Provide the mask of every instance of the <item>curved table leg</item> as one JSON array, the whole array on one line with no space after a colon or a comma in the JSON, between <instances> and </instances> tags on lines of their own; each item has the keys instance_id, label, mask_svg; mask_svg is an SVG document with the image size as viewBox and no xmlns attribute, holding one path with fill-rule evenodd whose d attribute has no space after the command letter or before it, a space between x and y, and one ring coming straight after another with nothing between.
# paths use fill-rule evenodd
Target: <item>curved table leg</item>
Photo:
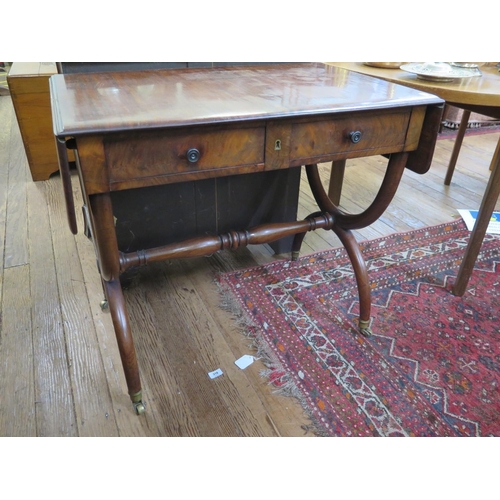
<instances>
[{"instance_id":1,"label":"curved table leg","mask_svg":"<svg viewBox=\"0 0 500 500\"><path fill-rule=\"evenodd\" d=\"M306 170L309 183L314 197L321 210L331 213L334 217L337 225L345 229L358 229L366 227L376 221L382 215L389 205L395 194L402 178L408 157L407 153L392 154L389 160L384 178L378 192L370 206L360 213L356 214L349 214L339 209L328 196L324 189L318 172L317 165L307 165Z\"/></svg>"},{"instance_id":2,"label":"curved table leg","mask_svg":"<svg viewBox=\"0 0 500 500\"><path fill-rule=\"evenodd\" d=\"M142 392L138 366L135 349L120 281L115 279L111 281L103 281L105 286L111 315L125 376L130 397L136 413L141 415L146 410L142 398Z\"/></svg>"},{"instance_id":3,"label":"curved table leg","mask_svg":"<svg viewBox=\"0 0 500 500\"><path fill-rule=\"evenodd\" d=\"M371 336L372 333L369 327L371 314L371 291L366 264L358 244L352 232L335 226L333 230L339 238L346 249L355 273L359 299L360 307L359 324L358 324L360 332L365 336Z\"/></svg>"},{"instance_id":4,"label":"curved table leg","mask_svg":"<svg viewBox=\"0 0 500 500\"><path fill-rule=\"evenodd\" d=\"M91 220L99 267L104 289L112 319L129 394L137 414L143 413L145 409L142 399L142 391L136 354L121 284L119 278L120 274L119 253L115 230L111 199L109 193L90 195L89 200Z\"/></svg>"},{"instance_id":5,"label":"curved table leg","mask_svg":"<svg viewBox=\"0 0 500 500\"><path fill-rule=\"evenodd\" d=\"M371 292L366 264L358 244L350 230L366 227L376 221L384 212L392 200L402 177L408 156L406 152L391 155L384 178L378 193L369 207L359 214L349 214L341 211L329 197L325 191L320 178L317 165L307 165L306 168L308 180L314 197L320 209L331 214L335 220L332 229L345 247L353 267L357 283L360 306L359 328L362 334L366 336L372 335L369 326L371 311ZM292 258L296 259L305 233L296 234L293 246ZM309 217L317 215L312 213Z\"/></svg>"}]
</instances>

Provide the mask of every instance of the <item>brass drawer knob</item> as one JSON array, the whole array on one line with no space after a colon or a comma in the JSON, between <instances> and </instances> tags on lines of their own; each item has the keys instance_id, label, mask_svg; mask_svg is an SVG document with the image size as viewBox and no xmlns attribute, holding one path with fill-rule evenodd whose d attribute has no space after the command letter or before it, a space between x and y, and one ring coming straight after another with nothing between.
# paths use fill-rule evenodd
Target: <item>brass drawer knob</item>
<instances>
[{"instance_id":1,"label":"brass drawer knob","mask_svg":"<svg viewBox=\"0 0 500 500\"><path fill-rule=\"evenodd\" d=\"M349 133L349 137L352 143L356 144L357 143L361 140L362 135L360 131L353 131Z\"/></svg>"},{"instance_id":2,"label":"brass drawer knob","mask_svg":"<svg viewBox=\"0 0 500 500\"><path fill-rule=\"evenodd\" d=\"M195 149L196 148L192 148L187 151L187 157L188 161L192 163L196 163L200 158L201 154L200 154L199 150Z\"/></svg>"}]
</instances>

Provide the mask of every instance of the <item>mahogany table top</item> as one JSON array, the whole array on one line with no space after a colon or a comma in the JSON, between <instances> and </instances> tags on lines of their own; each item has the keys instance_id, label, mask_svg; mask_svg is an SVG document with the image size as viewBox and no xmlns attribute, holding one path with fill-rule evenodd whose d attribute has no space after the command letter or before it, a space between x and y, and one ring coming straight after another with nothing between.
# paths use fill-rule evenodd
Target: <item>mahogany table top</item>
<instances>
[{"instance_id":1,"label":"mahogany table top","mask_svg":"<svg viewBox=\"0 0 500 500\"><path fill-rule=\"evenodd\" d=\"M74 136L97 133L233 122L286 117L318 115L351 111L433 104L440 102L435 96L403 86L370 78L363 75L320 63L303 63L266 66L229 67L209 69L163 70L132 72L116 72L54 75L50 79L55 136Z\"/></svg>"}]
</instances>

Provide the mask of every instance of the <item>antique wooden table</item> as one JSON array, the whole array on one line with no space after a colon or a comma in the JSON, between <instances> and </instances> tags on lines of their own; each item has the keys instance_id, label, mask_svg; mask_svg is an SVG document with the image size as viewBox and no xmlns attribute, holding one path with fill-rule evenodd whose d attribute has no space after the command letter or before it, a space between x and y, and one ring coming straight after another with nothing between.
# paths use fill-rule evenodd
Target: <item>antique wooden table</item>
<instances>
[{"instance_id":1,"label":"antique wooden table","mask_svg":"<svg viewBox=\"0 0 500 500\"><path fill-rule=\"evenodd\" d=\"M465 119L474 112L500 119L500 74L497 67L481 67L482 76L463 79L457 81L447 82L428 81L420 79L415 75L399 69L391 69L371 67L359 62L339 63L330 63L336 67L354 71L420 90L432 93L440 97L450 104L465 110ZM500 193L500 138L490 164L491 175L479 209L477 220L475 224L452 290L454 294L460 296L464 294L471 275L493 212ZM444 183L449 186L465 132L465 120L463 120L455 143ZM340 183L340 177L332 181L337 187Z\"/></svg>"},{"instance_id":2,"label":"antique wooden table","mask_svg":"<svg viewBox=\"0 0 500 500\"><path fill-rule=\"evenodd\" d=\"M58 75L51 77L50 84L54 129L70 227L75 235L77 231L66 148L74 149L84 200L88 233L95 245L99 270L112 318L130 396L137 414L144 412L138 364L119 276L127 269L160 260L207 255L223 249L264 243L295 234L291 258L297 258L306 231L322 228L335 231L347 250L355 271L360 301L359 329L368 336L371 304L369 279L363 258L351 230L368 226L379 218L393 198L405 167L423 174L429 169L444 102L436 96L322 64L311 63L213 69ZM187 241L131 252L121 251L117 246L111 192L125 190L132 197L136 188L210 178L304 167L320 210L303 220L258 225L252 228L238 228L223 234L200 235ZM385 178L373 203L359 214L349 214L342 211L329 199L321 183L316 164L320 162L380 154L390 155Z\"/></svg>"}]
</instances>

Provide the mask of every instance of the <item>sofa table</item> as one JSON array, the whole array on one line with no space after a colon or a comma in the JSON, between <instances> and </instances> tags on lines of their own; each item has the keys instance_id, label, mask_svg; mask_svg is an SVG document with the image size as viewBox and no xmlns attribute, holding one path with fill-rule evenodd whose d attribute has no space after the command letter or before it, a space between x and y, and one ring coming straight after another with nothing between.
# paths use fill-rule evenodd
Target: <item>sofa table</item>
<instances>
[{"instance_id":1,"label":"sofa table","mask_svg":"<svg viewBox=\"0 0 500 500\"><path fill-rule=\"evenodd\" d=\"M294 235L292 258L297 258L306 231L318 229L333 230L346 248L354 268L360 301L359 329L369 335L371 299L366 265L351 230L368 226L379 218L393 198L405 168L424 174L430 166L444 102L436 96L322 64L311 63L205 69L55 75L49 79L55 136L70 228L76 234L77 228L67 157L68 148L74 150L83 195L88 233L95 245L99 270L112 318L129 393L137 414L144 412L138 363L119 277L127 269L160 260L208 255L223 249L233 249L250 244L261 244ZM306 166L307 176L319 210L304 220L259 224L251 228L239 227L222 234L199 235L188 240L126 253L118 248L111 193L122 190L132 197L138 188L234 175L251 174ZM349 214L342 211L330 200L321 183L317 168L318 162L382 154L390 155L384 180L373 203L359 214Z\"/></svg>"}]
</instances>

